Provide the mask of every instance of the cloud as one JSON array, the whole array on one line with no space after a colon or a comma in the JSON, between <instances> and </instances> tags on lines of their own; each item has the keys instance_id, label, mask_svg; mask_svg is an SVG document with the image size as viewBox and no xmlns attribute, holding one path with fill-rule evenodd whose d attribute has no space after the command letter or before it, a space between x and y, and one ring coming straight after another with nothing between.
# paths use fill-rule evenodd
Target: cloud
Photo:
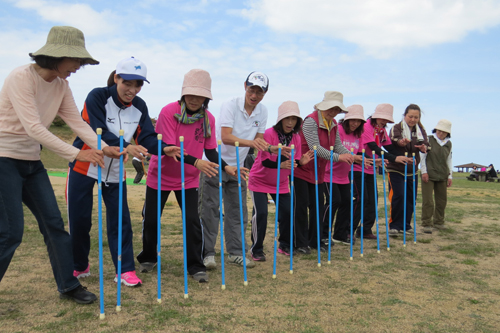
<instances>
[{"instance_id":1,"label":"cloud","mask_svg":"<svg viewBox=\"0 0 500 333\"><path fill-rule=\"evenodd\" d=\"M353 0L349 1L337 0L256 0L251 3L250 8L240 11L243 16L255 22L261 22L276 31L284 33L304 33L340 39L357 45L370 55L380 58L388 57L395 52L414 47L425 47L442 43L459 41L472 31L482 31L500 24L500 2L493 0L403 0L399 1L389 0Z\"/></svg>"},{"instance_id":2,"label":"cloud","mask_svg":"<svg viewBox=\"0 0 500 333\"><path fill-rule=\"evenodd\" d=\"M85 32L86 36L102 35L103 31L110 33L115 30L116 24L113 23L118 21L118 17L109 10L98 12L93 9L87 4L69 4L61 2L37 0L19 0L13 4L20 9L36 11L39 16L46 21L73 26L78 28Z\"/></svg>"}]
</instances>

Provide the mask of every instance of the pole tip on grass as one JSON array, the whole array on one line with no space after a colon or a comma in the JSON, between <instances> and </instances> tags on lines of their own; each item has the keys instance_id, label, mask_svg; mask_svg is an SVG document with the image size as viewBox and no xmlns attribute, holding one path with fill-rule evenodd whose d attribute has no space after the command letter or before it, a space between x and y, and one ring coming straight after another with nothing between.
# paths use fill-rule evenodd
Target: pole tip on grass
<instances>
[{"instance_id":1,"label":"pole tip on grass","mask_svg":"<svg viewBox=\"0 0 500 333\"><path fill-rule=\"evenodd\" d=\"M406 248L406 244L403 244L403 247Z\"/></svg>"},{"instance_id":2,"label":"pole tip on grass","mask_svg":"<svg viewBox=\"0 0 500 333\"><path fill-rule=\"evenodd\" d=\"M225 290L226 288L226 286L225 285L221 285L221 290Z\"/></svg>"},{"instance_id":3,"label":"pole tip on grass","mask_svg":"<svg viewBox=\"0 0 500 333\"><path fill-rule=\"evenodd\" d=\"M318 263L317 266L320 267L321 267L321 263Z\"/></svg>"},{"instance_id":4,"label":"pole tip on grass","mask_svg":"<svg viewBox=\"0 0 500 333\"><path fill-rule=\"evenodd\" d=\"M274 273L272 277L274 279L276 279L276 275Z\"/></svg>"},{"instance_id":5,"label":"pole tip on grass","mask_svg":"<svg viewBox=\"0 0 500 333\"><path fill-rule=\"evenodd\" d=\"M121 306L116 306L116 312L121 312Z\"/></svg>"},{"instance_id":6,"label":"pole tip on grass","mask_svg":"<svg viewBox=\"0 0 500 333\"><path fill-rule=\"evenodd\" d=\"M105 318L105 314L103 313L101 313L99 318L101 319L99 320L104 320Z\"/></svg>"},{"instance_id":7,"label":"pole tip on grass","mask_svg":"<svg viewBox=\"0 0 500 333\"><path fill-rule=\"evenodd\" d=\"M378 251L376 252L380 254L381 253L380 250L376 250Z\"/></svg>"},{"instance_id":8,"label":"pole tip on grass","mask_svg":"<svg viewBox=\"0 0 500 333\"><path fill-rule=\"evenodd\" d=\"M124 130L122 129L119 130L119 135L122 136L124 135Z\"/></svg>"},{"instance_id":9,"label":"pole tip on grass","mask_svg":"<svg viewBox=\"0 0 500 333\"><path fill-rule=\"evenodd\" d=\"M161 304L162 300L161 299L157 299L157 303L160 304Z\"/></svg>"},{"instance_id":10,"label":"pole tip on grass","mask_svg":"<svg viewBox=\"0 0 500 333\"><path fill-rule=\"evenodd\" d=\"M96 134L101 135L102 133L102 128L97 128L96 130Z\"/></svg>"},{"instance_id":11,"label":"pole tip on grass","mask_svg":"<svg viewBox=\"0 0 500 333\"><path fill-rule=\"evenodd\" d=\"M360 257L363 258L363 254L360 254Z\"/></svg>"},{"instance_id":12,"label":"pole tip on grass","mask_svg":"<svg viewBox=\"0 0 500 333\"><path fill-rule=\"evenodd\" d=\"M416 240L415 242L414 240L414 244L417 244Z\"/></svg>"},{"instance_id":13,"label":"pole tip on grass","mask_svg":"<svg viewBox=\"0 0 500 333\"><path fill-rule=\"evenodd\" d=\"M158 134L157 137L158 140L162 140L162 134Z\"/></svg>"},{"instance_id":14,"label":"pole tip on grass","mask_svg":"<svg viewBox=\"0 0 500 333\"><path fill-rule=\"evenodd\" d=\"M188 294L184 294L184 299L188 299L189 297L189 295Z\"/></svg>"},{"instance_id":15,"label":"pole tip on grass","mask_svg":"<svg viewBox=\"0 0 500 333\"><path fill-rule=\"evenodd\" d=\"M244 286L248 286L248 281L244 281Z\"/></svg>"},{"instance_id":16,"label":"pole tip on grass","mask_svg":"<svg viewBox=\"0 0 500 333\"><path fill-rule=\"evenodd\" d=\"M329 266L331 263L331 261L328 261Z\"/></svg>"},{"instance_id":17,"label":"pole tip on grass","mask_svg":"<svg viewBox=\"0 0 500 333\"><path fill-rule=\"evenodd\" d=\"M293 270L290 270L289 272L292 276L293 274Z\"/></svg>"},{"instance_id":18,"label":"pole tip on grass","mask_svg":"<svg viewBox=\"0 0 500 333\"><path fill-rule=\"evenodd\" d=\"M390 251L390 248L388 246L387 251Z\"/></svg>"}]
</instances>

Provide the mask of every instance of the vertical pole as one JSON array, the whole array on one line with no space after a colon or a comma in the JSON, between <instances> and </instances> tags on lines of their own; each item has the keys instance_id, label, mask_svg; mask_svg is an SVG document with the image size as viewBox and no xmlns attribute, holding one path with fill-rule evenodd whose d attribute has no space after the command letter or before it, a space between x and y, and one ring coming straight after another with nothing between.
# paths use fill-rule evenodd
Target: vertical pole
<instances>
[{"instance_id":1,"label":"vertical pole","mask_svg":"<svg viewBox=\"0 0 500 333\"><path fill-rule=\"evenodd\" d=\"M407 206L406 202L407 198L407 163L405 163L405 171L404 178L405 176L404 183L404 205L403 224L404 224L403 229L403 247L406 247L406 210ZM407 157L408 153L406 151L405 153L405 157Z\"/></svg>"},{"instance_id":2,"label":"vertical pole","mask_svg":"<svg viewBox=\"0 0 500 333\"><path fill-rule=\"evenodd\" d=\"M157 185L157 302L161 304L161 187L161 167L162 145L162 134L157 134L158 146L158 161L157 168L158 166Z\"/></svg>"},{"instance_id":3,"label":"vertical pole","mask_svg":"<svg viewBox=\"0 0 500 333\"><path fill-rule=\"evenodd\" d=\"M122 225L123 195L123 186L124 168L123 155L120 156L119 171L119 207L118 230L118 249L117 258L118 264L117 271L117 302L116 311L119 312L121 311L121 282L122 246ZM123 140L124 130L120 128L119 132L120 148L120 152L123 152Z\"/></svg>"},{"instance_id":4,"label":"vertical pole","mask_svg":"<svg viewBox=\"0 0 500 333\"><path fill-rule=\"evenodd\" d=\"M223 216L223 205L222 182L222 177L221 154L221 140L218 140L218 154L219 176L219 209L220 229L220 233L221 255L221 265L222 279L221 290L225 290L226 286L225 285L225 277L224 254L224 239Z\"/></svg>"},{"instance_id":5,"label":"vertical pole","mask_svg":"<svg viewBox=\"0 0 500 333\"><path fill-rule=\"evenodd\" d=\"M386 231L387 247L387 251L390 251L389 226L388 220L387 205L386 185L385 176L385 167L384 152L383 149L381 153L382 165L383 185L384 201L385 217Z\"/></svg>"},{"instance_id":6,"label":"vertical pole","mask_svg":"<svg viewBox=\"0 0 500 333\"><path fill-rule=\"evenodd\" d=\"M184 277L184 298L186 299L189 297L188 292L187 269L187 255L186 232L186 225L185 202L185 178L184 155L184 137L180 135L179 139L180 143L181 159L180 164L181 162L181 186L182 184L181 191L182 201L181 205L182 211L182 216L183 238L183 255Z\"/></svg>"},{"instance_id":7,"label":"vertical pole","mask_svg":"<svg viewBox=\"0 0 500 333\"><path fill-rule=\"evenodd\" d=\"M313 146L314 152L314 156L315 178L315 183L316 205L316 218L317 240L317 244L318 264L317 262L318 267L321 267L320 238L320 232L319 213L320 215L319 208L319 204L318 183L318 175L317 168L318 170L317 153L317 146Z\"/></svg>"},{"instance_id":8,"label":"vertical pole","mask_svg":"<svg viewBox=\"0 0 500 333\"><path fill-rule=\"evenodd\" d=\"M102 171L100 165L97 166L98 176L98 207L99 241L99 272L100 294L100 318L101 320L105 318L104 305L104 300L103 277L103 237L102 214L102 184L101 175ZM101 151L101 142L102 128L96 128L97 138L97 149Z\"/></svg>"},{"instance_id":9,"label":"vertical pole","mask_svg":"<svg viewBox=\"0 0 500 333\"><path fill-rule=\"evenodd\" d=\"M415 153L412 153L413 161L413 206L414 228L414 244L418 243L417 242L417 235L416 214L416 196L415 177L416 177L415 172Z\"/></svg>"},{"instance_id":10,"label":"vertical pole","mask_svg":"<svg viewBox=\"0 0 500 333\"><path fill-rule=\"evenodd\" d=\"M333 221L332 220L332 190L333 178L332 174L333 170L333 146L330 146L330 178L329 183L330 187L329 194L330 192L329 199L329 213L328 224L329 228L328 239L328 264L331 264L331 240L332 238L331 233Z\"/></svg>"},{"instance_id":11,"label":"vertical pole","mask_svg":"<svg viewBox=\"0 0 500 333\"><path fill-rule=\"evenodd\" d=\"M291 199L290 200L290 241L290 274L293 274L293 263L294 241L294 237L293 239L294 230L293 225L294 227L294 215L295 217L294 210L294 155L295 145L291 144L291 157L292 161L291 166L291 173L290 180L291 184L290 195Z\"/></svg>"},{"instance_id":12,"label":"vertical pole","mask_svg":"<svg viewBox=\"0 0 500 333\"><path fill-rule=\"evenodd\" d=\"M364 226L364 184L365 176L364 172L365 154L365 149L362 149L362 158L361 187L361 205L360 230L361 228L360 235L360 257L363 257L363 250L364 250L363 246Z\"/></svg>"},{"instance_id":13,"label":"vertical pole","mask_svg":"<svg viewBox=\"0 0 500 333\"><path fill-rule=\"evenodd\" d=\"M273 279L276 279L276 270L277 244L277 236L278 227L279 205L279 201L280 179L280 173L281 155L282 143L278 144L278 148L279 150L277 158L277 185L276 190L275 213L275 219L274 242L274 250L273 271ZM293 164L293 157L291 157L291 161Z\"/></svg>"},{"instance_id":14,"label":"vertical pole","mask_svg":"<svg viewBox=\"0 0 500 333\"><path fill-rule=\"evenodd\" d=\"M247 275L246 259L245 242L244 218L243 210L241 181L240 168L239 146L239 142L235 142L237 162L238 191L239 197L240 217L241 236L242 248L243 265L244 275L244 286L248 286Z\"/></svg>"},{"instance_id":15,"label":"vertical pole","mask_svg":"<svg viewBox=\"0 0 500 333\"><path fill-rule=\"evenodd\" d=\"M377 245L377 253L380 253L380 244L379 231L378 210L378 201L377 188L376 165L375 161L376 159L375 151L372 151L373 165L374 185L374 198L375 204L374 202L376 221L375 219L376 223Z\"/></svg>"},{"instance_id":16,"label":"vertical pole","mask_svg":"<svg viewBox=\"0 0 500 333\"><path fill-rule=\"evenodd\" d=\"M353 164L351 164L351 196L350 215L350 260L353 260L353 209L354 205L353 186L354 181L353 172ZM351 155L354 155L353 150L355 149L351 148Z\"/></svg>"}]
</instances>

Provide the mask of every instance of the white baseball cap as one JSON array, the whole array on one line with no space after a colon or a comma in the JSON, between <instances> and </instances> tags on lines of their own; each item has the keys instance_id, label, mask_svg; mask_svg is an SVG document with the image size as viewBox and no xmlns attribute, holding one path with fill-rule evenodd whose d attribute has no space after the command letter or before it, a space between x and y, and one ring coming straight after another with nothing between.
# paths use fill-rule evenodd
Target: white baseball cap
<instances>
[{"instance_id":1,"label":"white baseball cap","mask_svg":"<svg viewBox=\"0 0 500 333\"><path fill-rule=\"evenodd\" d=\"M251 73L250 73L247 78L245 82L247 87L254 86L252 85L258 86L265 92L267 92L269 84L269 81L268 76L261 72L255 71Z\"/></svg>"},{"instance_id":2,"label":"white baseball cap","mask_svg":"<svg viewBox=\"0 0 500 333\"><path fill-rule=\"evenodd\" d=\"M145 64L141 61L133 57L129 57L122 60L117 64L116 69L116 74L120 75L124 80L142 80L151 83L146 79L147 73L147 68Z\"/></svg>"}]
</instances>

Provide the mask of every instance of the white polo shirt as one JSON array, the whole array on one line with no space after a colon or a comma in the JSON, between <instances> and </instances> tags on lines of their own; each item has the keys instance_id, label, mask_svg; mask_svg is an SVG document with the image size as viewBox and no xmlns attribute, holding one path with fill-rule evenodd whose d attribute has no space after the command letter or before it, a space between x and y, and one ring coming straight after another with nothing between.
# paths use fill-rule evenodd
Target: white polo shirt
<instances>
[{"instance_id":1,"label":"white polo shirt","mask_svg":"<svg viewBox=\"0 0 500 333\"><path fill-rule=\"evenodd\" d=\"M245 97L238 97L225 102L222 104L217 126L217 139L221 139L221 127L227 127L232 128L232 134L241 139L249 140L253 140L258 133L264 133L266 128L268 113L267 108L261 103L257 104L250 117L244 108ZM237 166L236 150L236 146L226 145L222 143L221 148L221 157L229 166ZM239 147L240 167L244 167L242 166L250 148L248 147Z\"/></svg>"}]
</instances>

